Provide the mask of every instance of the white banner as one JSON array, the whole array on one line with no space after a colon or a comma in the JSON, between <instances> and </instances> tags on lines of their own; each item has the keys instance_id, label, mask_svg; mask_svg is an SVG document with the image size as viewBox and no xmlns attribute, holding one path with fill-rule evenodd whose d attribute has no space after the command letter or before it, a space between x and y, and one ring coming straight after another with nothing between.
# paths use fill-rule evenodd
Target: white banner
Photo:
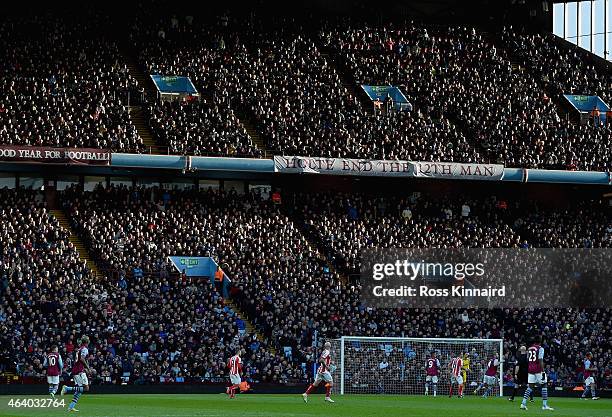
<instances>
[{"instance_id":1,"label":"white banner","mask_svg":"<svg viewBox=\"0 0 612 417\"><path fill-rule=\"evenodd\" d=\"M412 162L406 161L391 161L359 159L333 158L317 157L283 156L274 156L275 172L290 173L305 173L335 175L381 176L395 176L414 177L414 166Z\"/></svg>"},{"instance_id":2,"label":"white banner","mask_svg":"<svg viewBox=\"0 0 612 417\"><path fill-rule=\"evenodd\" d=\"M426 178L449 179L498 180L503 179L504 166L496 164L478 164L443 162L419 162L336 158L289 156L274 156L275 172L288 173L303 173L337 175L376 176L419 177Z\"/></svg>"},{"instance_id":3,"label":"white banner","mask_svg":"<svg viewBox=\"0 0 612 417\"><path fill-rule=\"evenodd\" d=\"M497 164L479 164L463 163L441 162L414 162L415 168L414 173L416 177L420 177L444 179L462 179L485 180L502 180L504 172L504 166Z\"/></svg>"}]
</instances>

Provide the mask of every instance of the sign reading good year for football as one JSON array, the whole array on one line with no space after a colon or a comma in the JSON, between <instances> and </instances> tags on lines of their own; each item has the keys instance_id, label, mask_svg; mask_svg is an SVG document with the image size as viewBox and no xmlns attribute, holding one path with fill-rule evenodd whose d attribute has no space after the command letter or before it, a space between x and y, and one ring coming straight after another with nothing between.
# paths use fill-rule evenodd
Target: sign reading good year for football
<instances>
[{"instance_id":1,"label":"sign reading good year for football","mask_svg":"<svg viewBox=\"0 0 612 417\"><path fill-rule=\"evenodd\" d=\"M45 147L19 146L0 146L0 161L15 162L43 163L64 164L110 165L111 156L111 152L107 150L84 148L67 148Z\"/></svg>"}]
</instances>

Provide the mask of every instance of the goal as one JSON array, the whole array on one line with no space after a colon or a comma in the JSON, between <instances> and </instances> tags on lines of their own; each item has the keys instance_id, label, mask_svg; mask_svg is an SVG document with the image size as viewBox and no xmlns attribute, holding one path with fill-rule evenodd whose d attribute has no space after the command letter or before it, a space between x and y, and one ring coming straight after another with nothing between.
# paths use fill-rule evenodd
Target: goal
<instances>
[{"instance_id":1,"label":"goal","mask_svg":"<svg viewBox=\"0 0 612 417\"><path fill-rule=\"evenodd\" d=\"M498 396L503 394L503 339L471 339L362 337L352 336L344 336L332 342L332 356L337 365L333 378L339 388L340 394L399 394L422 395L425 391L425 363L434 350L441 365L437 387L437 395L448 395L450 386L450 373L449 368L452 358L469 351L470 364L467 373L464 393L469 396L482 381L489 361L497 354L500 362L497 372L496 382L492 395Z\"/></svg>"}]
</instances>

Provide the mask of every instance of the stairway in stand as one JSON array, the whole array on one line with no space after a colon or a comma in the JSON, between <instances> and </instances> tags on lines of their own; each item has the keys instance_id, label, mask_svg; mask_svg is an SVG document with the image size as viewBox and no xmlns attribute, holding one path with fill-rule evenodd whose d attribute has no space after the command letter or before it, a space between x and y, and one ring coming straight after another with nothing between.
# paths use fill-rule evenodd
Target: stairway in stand
<instances>
[{"instance_id":1,"label":"stairway in stand","mask_svg":"<svg viewBox=\"0 0 612 417\"><path fill-rule=\"evenodd\" d=\"M257 340L261 342L265 342L265 338L253 325L247 318L246 316L231 299L224 299L225 305L234 311L236 314L245 324L247 334L256 334ZM276 349L272 345L268 345L268 349L272 354L276 355Z\"/></svg>"},{"instance_id":2,"label":"stairway in stand","mask_svg":"<svg viewBox=\"0 0 612 417\"><path fill-rule=\"evenodd\" d=\"M230 106L234 112L235 116L237 117L256 147L262 152L263 157L271 157L271 152L266 147L264 140L259 133L253 120L241 109L232 106L230 101ZM200 94L202 99L204 99L207 103L211 104L215 102L215 96L209 91L201 91Z\"/></svg>"},{"instance_id":3,"label":"stairway in stand","mask_svg":"<svg viewBox=\"0 0 612 417\"><path fill-rule=\"evenodd\" d=\"M151 78L142 69L135 57L137 53L133 48L126 44L121 46L121 51L130 75L135 78L139 86L144 89L144 96L143 103L136 102L134 106L129 106L129 113L133 123L136 128L138 133L147 149L147 152L151 154L168 154L167 147L157 145L153 134L146 120L145 109L146 103L157 98L157 91Z\"/></svg>"},{"instance_id":4,"label":"stairway in stand","mask_svg":"<svg viewBox=\"0 0 612 417\"><path fill-rule=\"evenodd\" d=\"M348 92L350 94L357 99L361 106L369 112L373 112L374 107L372 102L367 95L356 81L352 73L346 66L340 57L337 56L334 52L325 50L325 52L321 52L321 56L328 62L328 64L336 69L339 78L343 86Z\"/></svg>"},{"instance_id":5,"label":"stairway in stand","mask_svg":"<svg viewBox=\"0 0 612 417\"><path fill-rule=\"evenodd\" d=\"M157 91L151 77L143 71L142 67L138 64L136 56L137 56L137 51L129 45L125 44L121 48L121 53L128 69L129 74L136 79L140 87L144 88L145 94L145 101L157 99Z\"/></svg>"},{"instance_id":6,"label":"stairway in stand","mask_svg":"<svg viewBox=\"0 0 612 417\"><path fill-rule=\"evenodd\" d=\"M507 46L501 38L499 34L495 36L490 36L489 39L496 44L497 48L505 53L506 57L509 61L512 67L513 72L521 74L526 77L532 77L535 81L541 91L545 92L555 106L558 114L561 118L569 120L571 115L566 104L555 92L549 85L543 81L544 74L529 68L524 58Z\"/></svg>"},{"instance_id":7,"label":"stairway in stand","mask_svg":"<svg viewBox=\"0 0 612 417\"><path fill-rule=\"evenodd\" d=\"M168 154L167 148L157 145L152 132L148 124L145 119L145 115L142 106L131 106L129 110L130 117L138 133L147 149L148 153L153 154Z\"/></svg>"},{"instance_id":8,"label":"stairway in stand","mask_svg":"<svg viewBox=\"0 0 612 417\"><path fill-rule=\"evenodd\" d=\"M91 271L94 277L101 277L102 274L93 260L84 244L72 228L68 219L63 211L58 209L49 211L57 219L60 226L70 233L69 240L77 250L81 260L85 261L87 266Z\"/></svg>"},{"instance_id":9,"label":"stairway in stand","mask_svg":"<svg viewBox=\"0 0 612 417\"><path fill-rule=\"evenodd\" d=\"M261 136L255 126L255 125L247 115L240 111L236 111L236 114L253 142L259 150L261 150L264 157L269 157L273 154L266 147L264 139Z\"/></svg>"}]
</instances>

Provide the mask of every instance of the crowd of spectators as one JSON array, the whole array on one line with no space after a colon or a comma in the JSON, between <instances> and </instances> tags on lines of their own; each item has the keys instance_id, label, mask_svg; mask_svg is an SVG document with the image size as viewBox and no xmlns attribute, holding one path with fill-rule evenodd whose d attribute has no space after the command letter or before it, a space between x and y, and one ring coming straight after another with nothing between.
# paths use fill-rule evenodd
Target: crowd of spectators
<instances>
[{"instance_id":1,"label":"crowd of spectators","mask_svg":"<svg viewBox=\"0 0 612 417\"><path fill-rule=\"evenodd\" d=\"M77 228L89 243L103 266L118 269L120 279L130 281L135 270L165 278L172 275L167 259L168 255L213 256L232 280L231 297L276 351L275 381L303 380L315 354L312 342L316 331L319 338L345 335L435 337L500 337L505 339L505 351L513 354L535 325L543 332L552 354L549 363L565 383L578 381L578 359L587 349L598 353L602 382L609 371L611 353L604 348L611 335L606 319L607 310L547 309L470 309L463 313L452 309L378 309L365 306L360 300L361 288L357 282L343 280L337 271L359 269L359 249L375 246L392 247L609 247L612 243L612 227L603 207L583 206L566 210L548 210L492 198L435 200L414 194L402 199L388 198L371 199L361 195L296 195L295 202L288 194L280 206L256 194L240 195L234 191L192 190L112 187L89 193L66 191L65 201ZM580 220L588 210L591 220L585 223ZM575 316L581 317L580 326L571 318Z\"/></svg>"},{"instance_id":2,"label":"crowd of spectators","mask_svg":"<svg viewBox=\"0 0 612 417\"><path fill-rule=\"evenodd\" d=\"M486 150L485 155L489 160L519 167L608 170L610 158L609 149L610 129L599 126L576 126L560 116L554 100L547 95L539 79L539 73L548 74L550 68L536 60L543 59L550 66L562 68L571 67L561 77L552 69L545 79L558 91L586 94L606 90L607 79L594 71L593 67L584 68L579 77L574 72L576 67L559 59L552 39L537 38L538 46L547 45L551 53L540 55L540 50L524 41L518 47L514 42L515 34L507 35L507 42L497 42L495 37L467 27L427 27L411 23L399 27L351 28L339 28L321 31L319 36L323 44L337 54L357 83L400 86L415 102L416 108L425 108L428 115L435 111L449 118L463 128L470 143L478 149ZM526 49L530 59L534 59L536 71L527 71L513 62L512 54L520 47Z\"/></svg>"},{"instance_id":3,"label":"crowd of spectators","mask_svg":"<svg viewBox=\"0 0 612 417\"><path fill-rule=\"evenodd\" d=\"M229 156L240 156L255 157L261 155L261 151L257 148L231 108L223 103L208 103L205 97L195 101L174 101L156 102L148 106L148 115L152 130L160 144L168 147L172 153L191 155Z\"/></svg>"},{"instance_id":4,"label":"crowd of spectators","mask_svg":"<svg viewBox=\"0 0 612 417\"><path fill-rule=\"evenodd\" d=\"M457 26L427 26L411 23L370 27L321 24L321 31L292 20L271 23L253 15L248 18L224 15L214 20L190 16L142 19L132 25L129 39L139 52L139 61L147 74L188 75L200 93L200 99L164 104L149 96L144 112L158 142L172 153L258 157L263 155L244 126L252 122L266 149L275 153L315 156L470 162L497 162L516 167L610 170L610 124L575 125L559 109L561 93L596 94L609 101L610 78L587 53L561 44L549 36L523 34L507 29L495 34ZM0 39L11 47L3 49L0 85L0 142L7 144L96 147L132 153L144 150L127 108L128 100L138 101L143 95L114 42L92 34L99 28L41 17L27 22L4 20L0 26ZM361 84L400 86L411 104L409 111L376 111L362 99Z\"/></svg>"},{"instance_id":5,"label":"crowd of spectators","mask_svg":"<svg viewBox=\"0 0 612 417\"><path fill-rule=\"evenodd\" d=\"M263 24L248 20L218 22L217 26L201 24L176 19L176 23L168 22L159 26L163 37L157 32L138 27L136 39L149 39L142 42L141 61L148 72L154 74L189 75L199 90L211 95L215 106L226 105L252 120L265 142L265 148L275 153L340 157L417 160L451 160L464 162L480 158L477 150L469 144L458 128L442 115L436 112L427 113L418 109L414 112L379 112L374 115L368 105L364 107L352 86L347 87L332 62L317 46L315 37L311 37L293 22L284 22L262 31ZM240 125L227 126L228 140L240 136ZM212 123L203 119L219 117L214 111L209 111L201 120L206 127ZM196 146L204 153L208 152L209 145L201 141ZM179 134L181 126L170 128ZM189 110L189 103L181 109ZM206 137L208 130L199 135Z\"/></svg>"},{"instance_id":6,"label":"crowd of spectators","mask_svg":"<svg viewBox=\"0 0 612 417\"><path fill-rule=\"evenodd\" d=\"M213 256L225 271L231 271L235 297L265 337L269 337L279 352L290 339L295 349L309 349L311 339L292 340L297 329L292 328L307 314L308 308L316 309L316 304L306 304L301 301L299 292L293 292L297 285L308 285L319 294L338 287L338 277L322 266L321 255L314 250L292 222L269 201L263 201L256 194L241 198L234 192L223 193L211 190L166 191L158 189L141 189L113 188L70 197L70 211L78 227L104 266L121 270L120 275L130 275L135 268L150 273L166 276L172 271L166 257L173 255L198 256ZM294 350L292 355L296 360L296 367L278 367L276 380L299 379L303 377L303 364L313 359L301 357L303 362L298 361L298 352ZM294 305L295 309L290 313L276 305ZM310 328L304 338L313 337ZM279 359L273 366L280 366L283 362Z\"/></svg>"},{"instance_id":7,"label":"crowd of spectators","mask_svg":"<svg viewBox=\"0 0 612 417\"><path fill-rule=\"evenodd\" d=\"M146 74L176 76L188 76L200 94L199 98L182 102L162 103L151 101L147 106L151 127L160 144L167 146L171 152L198 155L258 157L264 153L257 147L230 105L229 90L235 87L235 83L230 84L229 80L236 78L226 70L224 63L228 60L230 46L223 39L224 31L217 25L206 25L195 21L191 15L181 19L173 17L167 21L150 24L139 22L133 25L132 41L139 50L139 60ZM218 88L221 82L224 88Z\"/></svg>"},{"instance_id":8,"label":"crowd of spectators","mask_svg":"<svg viewBox=\"0 0 612 417\"><path fill-rule=\"evenodd\" d=\"M213 285L208 281L160 274L154 279L144 273L114 278L94 278L68 239L68 234L48 212L42 192L2 190L0 208L4 220L0 226L0 247L2 256L0 264L0 317L2 370L17 370L22 376L36 378L44 375L43 356L55 343L66 361L65 376L70 375L73 353L81 335L86 334L92 339L88 360L94 373L90 376L95 383L120 383L124 380L139 384L175 382L225 381L226 361L240 345L245 352L245 374L252 381L281 382L288 376L280 371L286 364L286 360L272 355L265 342L246 332L244 322L228 307Z\"/></svg>"},{"instance_id":9,"label":"crowd of spectators","mask_svg":"<svg viewBox=\"0 0 612 417\"><path fill-rule=\"evenodd\" d=\"M610 129L601 126L575 125L559 115L557 97L548 97L545 82L553 84L557 90L597 92L605 99L606 78L591 66L584 67L580 77L573 77L574 66L559 83L558 71L553 71L542 81L539 73L546 70L529 64L526 69L513 61L519 47L508 40L465 27L427 27L411 23L400 26L346 28L341 25L321 30L318 35L294 21L278 22L274 25L257 24L258 19L240 20L229 17L214 24L197 24L190 20L175 19L158 24L159 30L145 32L152 38L143 49L142 60L149 73L188 74L201 90L210 92L216 102L241 111L241 117L252 118L268 149L275 153L376 159L443 160L504 163L508 166L546 168L608 170ZM374 111L362 102L359 84L400 86L411 103L410 112ZM551 58L559 47L549 38L536 45L549 45ZM539 49L529 43L529 56L537 55ZM236 137L235 126L229 126L230 137ZM350 79L344 80L342 72L345 67ZM215 111L210 111L207 118L215 118ZM568 84L567 79L585 81ZM206 152L206 144L196 146ZM524 40L520 47L526 49Z\"/></svg>"},{"instance_id":10,"label":"crowd of spectators","mask_svg":"<svg viewBox=\"0 0 612 417\"><path fill-rule=\"evenodd\" d=\"M503 44L513 55L518 57L528 70L538 77L544 88L550 88L552 94L559 96L563 94L598 95L606 102L610 102L612 98L612 76L602 68L602 64L595 62L598 58L584 49L569 44L551 34L530 34L508 27L502 30L500 37Z\"/></svg>"},{"instance_id":11,"label":"crowd of spectators","mask_svg":"<svg viewBox=\"0 0 612 417\"><path fill-rule=\"evenodd\" d=\"M360 300L360 284L341 278L337 270L360 267L356 249L374 246L455 247L609 247L612 243L612 227L603 207L581 206L564 211L529 208L494 198L436 200L415 194L401 198L371 199L358 195L306 195L286 196L280 206L256 193L241 195L234 191L135 189L118 186L83 193L70 188L62 195L66 209L103 270L116 270L104 278L93 278L55 219L47 213L42 194L30 191L2 191L3 216L11 221L1 224L2 273L0 321L3 328L3 350L24 377L41 376L41 355L54 342L68 358L80 334L92 335L91 361L96 383L118 383L123 376L135 383L221 381L225 375L224 361L239 344L246 350L246 373L252 381L283 382L305 380L317 352L312 340L346 335L431 337L504 338L508 361L535 325L545 336L547 362L561 386L580 382L580 358L590 350L596 359L600 384L610 384L611 360L609 310L602 309L378 309L365 306ZM173 273L166 256L174 255L213 256L232 280L231 296L265 339L260 340L244 331L244 324L208 280L192 279ZM581 221L588 210L590 221Z\"/></svg>"},{"instance_id":12,"label":"crowd of spectators","mask_svg":"<svg viewBox=\"0 0 612 417\"><path fill-rule=\"evenodd\" d=\"M88 23L67 21L42 17L22 20L5 19L0 22L0 41L3 45L0 56L0 144L16 145L105 148L125 152L137 152L143 149L142 142L131 121L127 106L129 99L137 100L140 90L135 80L129 74L126 66L121 60L117 44L95 35L99 28Z\"/></svg>"}]
</instances>

